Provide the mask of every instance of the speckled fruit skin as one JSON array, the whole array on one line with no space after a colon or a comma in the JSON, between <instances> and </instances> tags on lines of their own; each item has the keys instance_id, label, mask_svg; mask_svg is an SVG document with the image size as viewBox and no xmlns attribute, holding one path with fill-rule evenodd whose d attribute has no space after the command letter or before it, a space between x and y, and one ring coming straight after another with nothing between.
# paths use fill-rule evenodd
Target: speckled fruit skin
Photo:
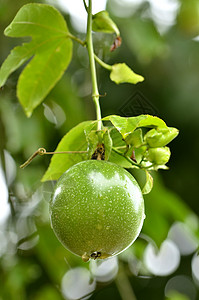
<instances>
[{"instance_id":1,"label":"speckled fruit skin","mask_svg":"<svg viewBox=\"0 0 199 300\"><path fill-rule=\"evenodd\" d=\"M140 233L145 216L144 211L144 202L142 194L136 181L132 175L124 169L117 165L106 161L89 160L81 162L73 166L69 169L61 176L56 185L50 204L50 215L52 227L57 237L66 248L86 261L90 258L105 258L116 255L123 251L131 245Z\"/></svg>"}]
</instances>

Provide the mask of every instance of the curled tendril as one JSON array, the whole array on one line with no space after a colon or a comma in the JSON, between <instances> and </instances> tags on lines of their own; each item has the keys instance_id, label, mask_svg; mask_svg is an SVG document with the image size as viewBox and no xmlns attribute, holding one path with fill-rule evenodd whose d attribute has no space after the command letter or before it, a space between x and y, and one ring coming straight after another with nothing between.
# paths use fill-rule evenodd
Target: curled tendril
<instances>
[{"instance_id":1,"label":"curled tendril","mask_svg":"<svg viewBox=\"0 0 199 300\"><path fill-rule=\"evenodd\" d=\"M37 150L39 155L43 155L47 153L45 148L40 148Z\"/></svg>"}]
</instances>

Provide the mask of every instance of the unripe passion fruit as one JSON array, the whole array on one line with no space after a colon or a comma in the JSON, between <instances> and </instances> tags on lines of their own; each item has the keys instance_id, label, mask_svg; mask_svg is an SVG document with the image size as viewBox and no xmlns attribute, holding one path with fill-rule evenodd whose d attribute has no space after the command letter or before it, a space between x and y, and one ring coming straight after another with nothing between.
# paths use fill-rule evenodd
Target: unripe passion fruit
<instances>
[{"instance_id":1,"label":"unripe passion fruit","mask_svg":"<svg viewBox=\"0 0 199 300\"><path fill-rule=\"evenodd\" d=\"M64 173L58 181L55 188L50 204L50 211L52 228L60 241L66 248L75 254L81 256L85 262L91 258L106 258L120 253L130 246L138 236L142 227L144 218L144 203L142 194L136 181L131 174L124 169L115 164L104 161L91 160L81 162L73 166Z\"/></svg>"}]
</instances>

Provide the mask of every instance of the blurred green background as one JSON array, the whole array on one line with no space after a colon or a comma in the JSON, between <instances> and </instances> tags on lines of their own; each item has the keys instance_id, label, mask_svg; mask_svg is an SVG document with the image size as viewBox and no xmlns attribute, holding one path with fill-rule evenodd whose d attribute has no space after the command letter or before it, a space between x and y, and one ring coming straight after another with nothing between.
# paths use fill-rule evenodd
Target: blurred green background
<instances>
[{"instance_id":1,"label":"blurred green background","mask_svg":"<svg viewBox=\"0 0 199 300\"><path fill-rule=\"evenodd\" d=\"M146 81L137 85L123 84L118 86L109 80L108 72L97 67L100 93L107 96L101 98L102 115L119 114L123 116L134 116L144 113L156 115L163 119L168 125L180 129L180 134L170 145L172 154L168 171L159 171L155 176L154 190L145 197L147 218L141 235L133 245L116 259L101 263L83 263L81 259L69 253L57 240L49 224L48 203L54 182L41 184L40 180L49 163L50 157L40 157L34 160L30 166L23 170L18 167L39 147L44 147L49 151L53 151L64 134L75 125L82 121L96 118L91 96L90 75L86 50L74 43L73 59L67 72L41 105L35 110L31 118L27 119L16 97L16 85L19 72L15 72L0 91L0 240L0 300L37 300L86 299L85 295L89 294L90 299L155 300L199 300L199 259L197 255L199 234L199 195L198 173L199 159L198 155L199 143L198 135L199 127L199 0L157 1L130 1L108 0L107 9L121 31L123 45L111 54L109 50L114 36L103 34L94 34L95 50L100 57L110 64L116 62L126 62L135 72L144 76ZM8 0L0 0L0 62L1 64L13 47L21 43L20 39L6 38L3 34L5 27L10 23L21 6L27 3L42 1ZM71 17L58 6L59 10L63 13L71 31L83 39L85 34L76 31L71 22ZM134 174L141 185L141 176L138 172ZM57 0L50 3L57 4Z\"/></svg>"}]
</instances>

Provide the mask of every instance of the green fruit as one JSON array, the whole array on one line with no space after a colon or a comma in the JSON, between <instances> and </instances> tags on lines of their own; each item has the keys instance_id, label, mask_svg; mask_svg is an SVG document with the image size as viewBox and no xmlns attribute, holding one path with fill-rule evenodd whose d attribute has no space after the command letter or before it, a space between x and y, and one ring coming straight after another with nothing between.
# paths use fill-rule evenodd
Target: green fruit
<instances>
[{"instance_id":1,"label":"green fruit","mask_svg":"<svg viewBox=\"0 0 199 300\"><path fill-rule=\"evenodd\" d=\"M64 173L58 181L55 188L50 204L50 214L52 227L57 237L66 248L75 254L81 256L84 261L88 261L91 258L105 258L116 255L123 251L131 245L138 236L141 230L145 216L144 211L144 203L142 194L136 181L131 174L124 169L115 164L104 161L91 160L81 162L73 166Z\"/></svg>"},{"instance_id":2,"label":"green fruit","mask_svg":"<svg viewBox=\"0 0 199 300\"><path fill-rule=\"evenodd\" d=\"M162 165L166 164L169 160L170 156L170 149L167 147L160 147L156 148L150 148L147 152L145 156L147 160L157 165Z\"/></svg>"}]
</instances>

